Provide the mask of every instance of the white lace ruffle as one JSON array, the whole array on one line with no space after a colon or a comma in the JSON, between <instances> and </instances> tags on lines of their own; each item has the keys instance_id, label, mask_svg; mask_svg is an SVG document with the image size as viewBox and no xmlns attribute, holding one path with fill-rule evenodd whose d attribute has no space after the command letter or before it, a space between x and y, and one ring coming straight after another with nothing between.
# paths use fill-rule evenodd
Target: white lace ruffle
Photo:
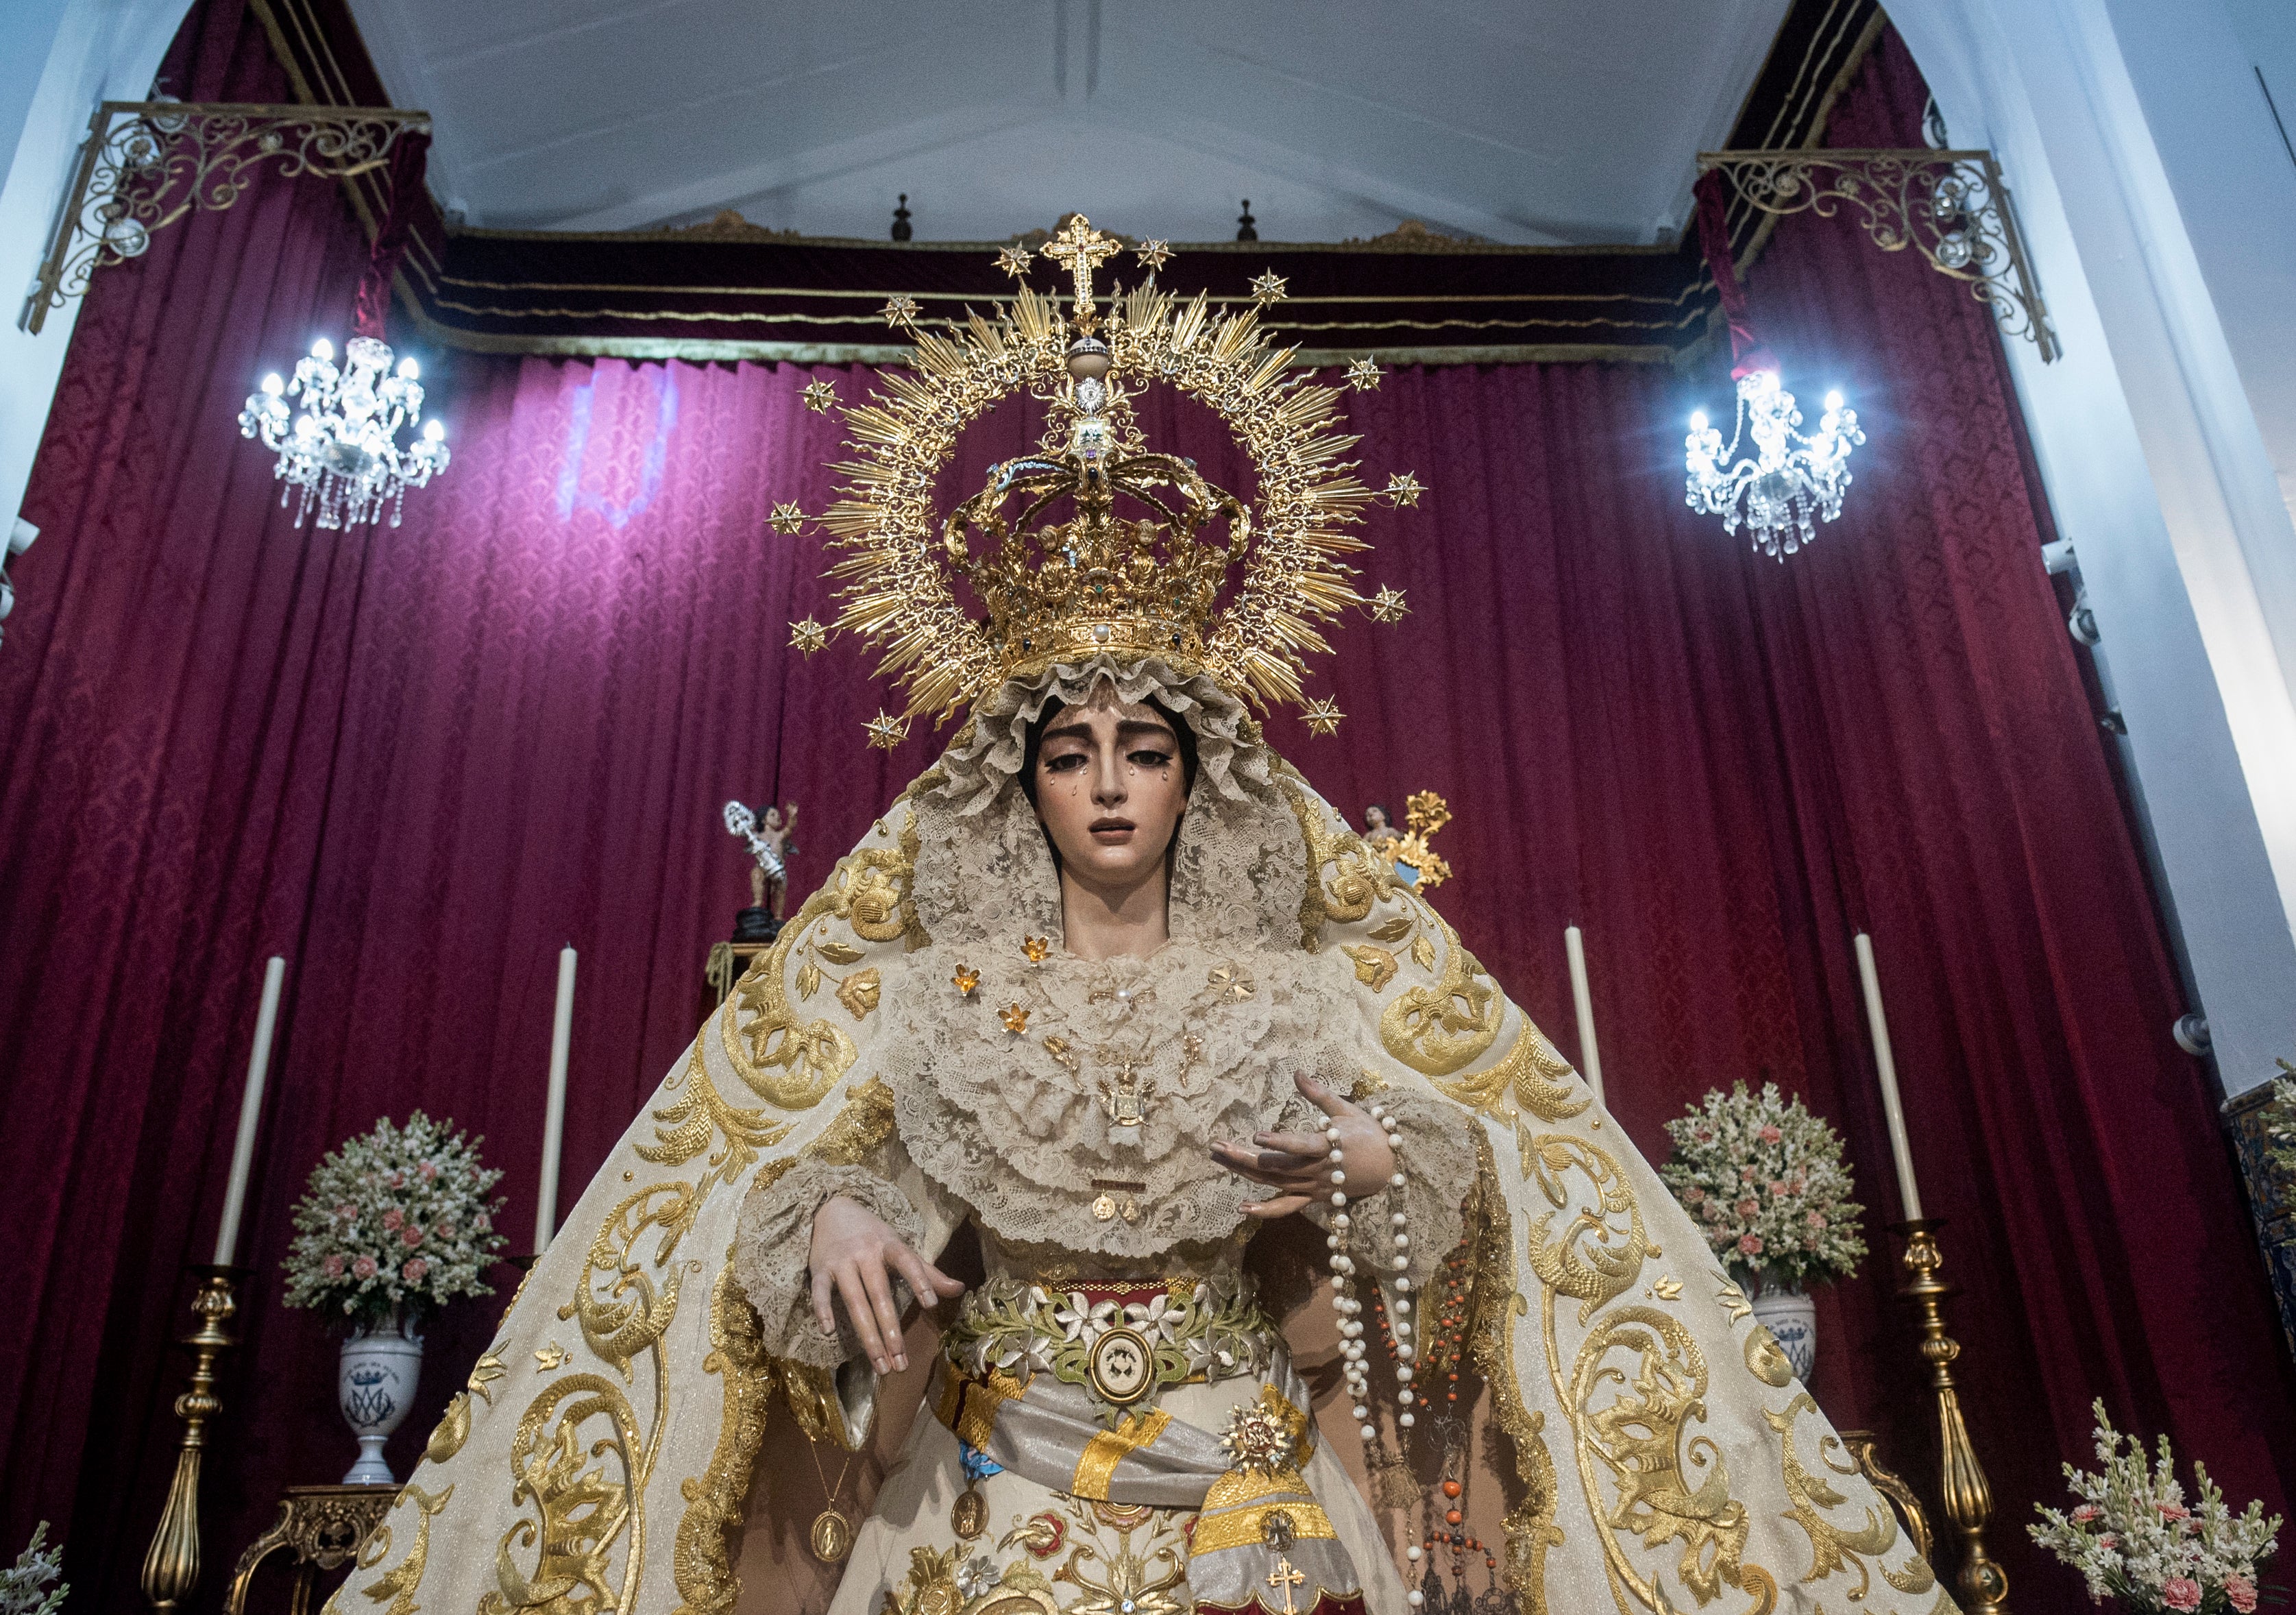
<instances>
[{"instance_id":1,"label":"white lace ruffle","mask_svg":"<svg viewBox=\"0 0 2296 1615\"><path fill-rule=\"evenodd\" d=\"M731 1257L734 1275L759 1316L765 1349L774 1356L823 1368L834 1368L862 1353L840 1301L836 1307L840 1332L834 1338L822 1334L812 1315L809 1264L813 1219L821 1204L840 1194L869 1208L914 1249L922 1242L923 1219L901 1190L869 1166L830 1164L806 1158L768 1187L753 1189L743 1198ZM906 1283L894 1277L895 1305L906 1311L910 1297Z\"/></svg>"}]
</instances>

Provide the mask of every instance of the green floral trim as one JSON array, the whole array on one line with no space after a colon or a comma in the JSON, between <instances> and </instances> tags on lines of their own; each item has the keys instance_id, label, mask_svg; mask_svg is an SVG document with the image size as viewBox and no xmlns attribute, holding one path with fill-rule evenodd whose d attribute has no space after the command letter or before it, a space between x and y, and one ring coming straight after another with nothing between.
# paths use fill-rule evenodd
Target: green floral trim
<instances>
[{"instance_id":1,"label":"green floral trim","mask_svg":"<svg viewBox=\"0 0 2296 1615\"><path fill-rule=\"evenodd\" d=\"M1110 1328L1128 1325L1146 1338L1152 1349L1156 1390L1197 1380L1214 1381L1266 1372L1278 1332L1247 1288L1234 1278L1218 1275L1142 1302L1095 1301L1080 1291L1062 1292L1013 1278L993 1279L966 1296L957 1320L943 1334L943 1352L954 1368L980 1377L995 1368L1022 1381L1039 1372L1094 1393L1088 1362L1093 1347ZM1113 1424L1126 1411L1095 1398L1103 1415Z\"/></svg>"}]
</instances>

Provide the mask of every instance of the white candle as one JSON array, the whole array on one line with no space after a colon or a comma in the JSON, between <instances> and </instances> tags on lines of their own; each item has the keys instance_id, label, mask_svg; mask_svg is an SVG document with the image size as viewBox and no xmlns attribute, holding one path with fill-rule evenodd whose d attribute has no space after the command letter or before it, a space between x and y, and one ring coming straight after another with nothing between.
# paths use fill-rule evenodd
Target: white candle
<instances>
[{"instance_id":1,"label":"white candle","mask_svg":"<svg viewBox=\"0 0 2296 1615\"><path fill-rule=\"evenodd\" d=\"M1870 936L1861 931L1856 934L1855 944L1879 1077L1891 1151L1906 1220L1920 1220L1923 1215L1915 1175L1889 1033Z\"/></svg>"},{"instance_id":2,"label":"white candle","mask_svg":"<svg viewBox=\"0 0 2296 1615\"><path fill-rule=\"evenodd\" d=\"M213 1259L214 1267L233 1266L259 1119L285 964L283 957L275 955L268 959L241 1108L234 1152Z\"/></svg>"},{"instance_id":3,"label":"white candle","mask_svg":"<svg viewBox=\"0 0 2296 1615\"><path fill-rule=\"evenodd\" d=\"M1579 928L1574 925L1565 928L1565 942L1581 1053L1580 1071L1593 1091L1598 1103L1603 1103L1603 1087L1582 933Z\"/></svg>"},{"instance_id":4,"label":"white candle","mask_svg":"<svg viewBox=\"0 0 2296 1615\"><path fill-rule=\"evenodd\" d=\"M554 1234L577 958L576 951L569 945L561 952L550 1060L544 1144L536 1218L535 1254L545 1251Z\"/></svg>"}]
</instances>

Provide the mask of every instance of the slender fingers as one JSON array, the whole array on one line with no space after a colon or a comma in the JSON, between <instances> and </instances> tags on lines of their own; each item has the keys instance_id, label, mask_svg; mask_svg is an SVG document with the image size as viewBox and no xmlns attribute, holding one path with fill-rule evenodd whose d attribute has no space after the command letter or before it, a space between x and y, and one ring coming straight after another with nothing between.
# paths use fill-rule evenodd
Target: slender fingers
<instances>
[{"instance_id":1,"label":"slender fingers","mask_svg":"<svg viewBox=\"0 0 2296 1615\"><path fill-rule=\"evenodd\" d=\"M922 1308L930 1309L937 1307L945 1292L942 1287L951 1282L905 1243L894 1247L891 1258Z\"/></svg>"},{"instance_id":2,"label":"slender fingers","mask_svg":"<svg viewBox=\"0 0 2296 1615\"><path fill-rule=\"evenodd\" d=\"M875 1313L884 1348L882 1356L895 1371L907 1367L898 1310L894 1301L887 1266L887 1253L881 1251L862 1263L862 1275Z\"/></svg>"},{"instance_id":3,"label":"slender fingers","mask_svg":"<svg viewBox=\"0 0 2296 1615\"><path fill-rule=\"evenodd\" d=\"M1303 1209L1309 1201L1309 1197L1303 1193L1287 1193L1269 1201L1247 1203L1241 1208L1247 1215L1263 1220L1272 1220L1291 1215Z\"/></svg>"},{"instance_id":4,"label":"slender fingers","mask_svg":"<svg viewBox=\"0 0 2296 1615\"><path fill-rule=\"evenodd\" d=\"M887 1354L865 1280L866 1264L860 1258L852 1257L839 1266L836 1272L838 1291L863 1350L881 1373L887 1372Z\"/></svg>"},{"instance_id":5,"label":"slender fingers","mask_svg":"<svg viewBox=\"0 0 2296 1615\"><path fill-rule=\"evenodd\" d=\"M825 1267L815 1267L811 1275L811 1300L817 1324L824 1335L833 1335L836 1330L832 1298L832 1273Z\"/></svg>"}]
</instances>

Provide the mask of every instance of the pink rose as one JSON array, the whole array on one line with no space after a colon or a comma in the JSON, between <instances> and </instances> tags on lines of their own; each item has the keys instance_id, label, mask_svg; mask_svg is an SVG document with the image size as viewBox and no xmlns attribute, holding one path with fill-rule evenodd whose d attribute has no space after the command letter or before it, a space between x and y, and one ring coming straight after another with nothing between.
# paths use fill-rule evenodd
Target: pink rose
<instances>
[{"instance_id":1,"label":"pink rose","mask_svg":"<svg viewBox=\"0 0 2296 1615\"><path fill-rule=\"evenodd\" d=\"M1718 1223L1723 1219L1725 1213L1719 1202L1709 1201L1702 1208L1702 1217L1710 1223Z\"/></svg>"},{"instance_id":2,"label":"pink rose","mask_svg":"<svg viewBox=\"0 0 2296 1615\"><path fill-rule=\"evenodd\" d=\"M1766 1124L1758 1130L1758 1136L1764 1144L1775 1144L1782 1142L1783 1135L1781 1129L1774 1124Z\"/></svg>"},{"instance_id":3,"label":"pink rose","mask_svg":"<svg viewBox=\"0 0 2296 1615\"><path fill-rule=\"evenodd\" d=\"M2259 1602L2257 1586L2251 1578L2233 1574L2225 1578L2224 1588L2227 1600L2239 1615L2253 1615Z\"/></svg>"},{"instance_id":4,"label":"pink rose","mask_svg":"<svg viewBox=\"0 0 2296 1615\"><path fill-rule=\"evenodd\" d=\"M491 1232L491 1219L488 1214L482 1211L474 1218L473 1225L474 1231L482 1234Z\"/></svg>"},{"instance_id":5,"label":"pink rose","mask_svg":"<svg viewBox=\"0 0 2296 1615\"><path fill-rule=\"evenodd\" d=\"M435 1236L442 1240L452 1240L455 1236L455 1231L451 1224L443 1222L434 1225L432 1232Z\"/></svg>"},{"instance_id":6,"label":"pink rose","mask_svg":"<svg viewBox=\"0 0 2296 1615\"><path fill-rule=\"evenodd\" d=\"M1710 1144L1715 1139L1715 1135L1711 1127L1702 1127L1697 1129L1694 1135L1696 1141L1702 1144Z\"/></svg>"},{"instance_id":7,"label":"pink rose","mask_svg":"<svg viewBox=\"0 0 2296 1615\"><path fill-rule=\"evenodd\" d=\"M2167 1578L2162 1586L2162 1602L2171 1610L2187 1612L2197 1611L2202 1601L2202 1591L2197 1581L2188 1577L2178 1576Z\"/></svg>"},{"instance_id":8,"label":"pink rose","mask_svg":"<svg viewBox=\"0 0 2296 1615\"><path fill-rule=\"evenodd\" d=\"M394 1188L405 1188L406 1182L406 1175L404 1169L394 1169L389 1176L390 1185Z\"/></svg>"},{"instance_id":9,"label":"pink rose","mask_svg":"<svg viewBox=\"0 0 2296 1615\"><path fill-rule=\"evenodd\" d=\"M1821 1230L1828 1226L1828 1220L1822 1213L1813 1210L1806 1214L1806 1223L1812 1230Z\"/></svg>"},{"instance_id":10,"label":"pink rose","mask_svg":"<svg viewBox=\"0 0 2296 1615\"><path fill-rule=\"evenodd\" d=\"M323 1262L323 1270L329 1278L340 1278L344 1275L346 1268L345 1258L340 1252L329 1254Z\"/></svg>"},{"instance_id":11,"label":"pink rose","mask_svg":"<svg viewBox=\"0 0 2296 1615\"><path fill-rule=\"evenodd\" d=\"M377 1263L371 1255L360 1255L351 1266L354 1277L363 1280L373 1278L377 1271Z\"/></svg>"},{"instance_id":12,"label":"pink rose","mask_svg":"<svg viewBox=\"0 0 2296 1615\"><path fill-rule=\"evenodd\" d=\"M1693 1186L1685 1189L1683 1197L1685 1204L1695 1206L1702 1203L1706 1198L1705 1192L1701 1188Z\"/></svg>"},{"instance_id":13,"label":"pink rose","mask_svg":"<svg viewBox=\"0 0 2296 1615\"><path fill-rule=\"evenodd\" d=\"M2098 1539L2099 1545L2106 1549L2118 1548L2120 1545L2121 1539L2118 1533L2109 1531L2101 1534Z\"/></svg>"},{"instance_id":14,"label":"pink rose","mask_svg":"<svg viewBox=\"0 0 2296 1615\"><path fill-rule=\"evenodd\" d=\"M2184 1505L2169 1503L2156 1504L2157 1510L2163 1520L2177 1521L2185 1519L2190 1513Z\"/></svg>"},{"instance_id":15,"label":"pink rose","mask_svg":"<svg viewBox=\"0 0 2296 1615\"><path fill-rule=\"evenodd\" d=\"M1772 1180L1767 1186L1769 1193L1774 1197L1783 1197L1793 1192L1784 1180Z\"/></svg>"},{"instance_id":16,"label":"pink rose","mask_svg":"<svg viewBox=\"0 0 2296 1615\"><path fill-rule=\"evenodd\" d=\"M405 1219L403 1212L398 1208L394 1207L385 1211L381 1219L381 1226L387 1231L396 1231L401 1226Z\"/></svg>"},{"instance_id":17,"label":"pink rose","mask_svg":"<svg viewBox=\"0 0 2296 1615\"><path fill-rule=\"evenodd\" d=\"M1751 1218L1759 1212L1759 1203L1758 1200L1751 1196L1736 1201L1735 1209L1741 1218Z\"/></svg>"},{"instance_id":18,"label":"pink rose","mask_svg":"<svg viewBox=\"0 0 2296 1615\"><path fill-rule=\"evenodd\" d=\"M1756 1181L1758 1176L1755 1169L1750 1166L1740 1168L1740 1176L1742 1183L1751 1184Z\"/></svg>"},{"instance_id":19,"label":"pink rose","mask_svg":"<svg viewBox=\"0 0 2296 1615\"><path fill-rule=\"evenodd\" d=\"M419 1174L425 1183L434 1180L438 1176L438 1169L435 1164L426 1160L418 1167Z\"/></svg>"},{"instance_id":20,"label":"pink rose","mask_svg":"<svg viewBox=\"0 0 2296 1615\"><path fill-rule=\"evenodd\" d=\"M2093 1504L2082 1504L2070 1512L2070 1519L2077 1523L2087 1523L2095 1521L2100 1515L2100 1510Z\"/></svg>"},{"instance_id":21,"label":"pink rose","mask_svg":"<svg viewBox=\"0 0 2296 1615\"><path fill-rule=\"evenodd\" d=\"M401 1231L400 1237L403 1244L410 1249L421 1245L424 1237L424 1231L418 1226L410 1224Z\"/></svg>"},{"instance_id":22,"label":"pink rose","mask_svg":"<svg viewBox=\"0 0 2296 1615\"><path fill-rule=\"evenodd\" d=\"M426 1259L418 1257L407 1260L401 1268L401 1276L405 1282L411 1284L420 1284L427 1274L429 1265Z\"/></svg>"},{"instance_id":23,"label":"pink rose","mask_svg":"<svg viewBox=\"0 0 2296 1615\"><path fill-rule=\"evenodd\" d=\"M1737 1242L1737 1249L1742 1255L1751 1257L1760 1254L1764 1247L1762 1240L1757 1235L1749 1234L1741 1236Z\"/></svg>"},{"instance_id":24,"label":"pink rose","mask_svg":"<svg viewBox=\"0 0 2296 1615\"><path fill-rule=\"evenodd\" d=\"M334 1214L339 1219L348 1220L356 1219L357 1215L357 1206L348 1202L337 1203L333 1209Z\"/></svg>"}]
</instances>

